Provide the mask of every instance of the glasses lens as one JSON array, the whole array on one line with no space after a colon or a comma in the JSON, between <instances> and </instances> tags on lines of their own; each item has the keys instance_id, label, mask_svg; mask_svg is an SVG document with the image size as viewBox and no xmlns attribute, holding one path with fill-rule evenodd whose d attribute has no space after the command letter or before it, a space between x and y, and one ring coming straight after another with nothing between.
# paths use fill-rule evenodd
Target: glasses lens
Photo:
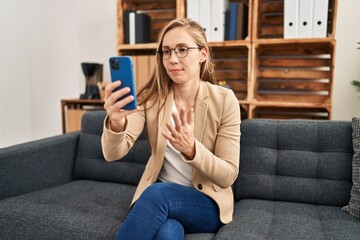
<instances>
[{"instance_id":1,"label":"glasses lens","mask_svg":"<svg viewBox=\"0 0 360 240\"><path fill-rule=\"evenodd\" d=\"M162 58L165 60L169 58L170 58L171 53L171 49L163 49L162 52Z\"/></svg>"},{"instance_id":2,"label":"glasses lens","mask_svg":"<svg viewBox=\"0 0 360 240\"><path fill-rule=\"evenodd\" d=\"M177 46L175 50L176 54L179 58L182 58L186 57L188 52L188 48L183 46Z\"/></svg>"}]
</instances>

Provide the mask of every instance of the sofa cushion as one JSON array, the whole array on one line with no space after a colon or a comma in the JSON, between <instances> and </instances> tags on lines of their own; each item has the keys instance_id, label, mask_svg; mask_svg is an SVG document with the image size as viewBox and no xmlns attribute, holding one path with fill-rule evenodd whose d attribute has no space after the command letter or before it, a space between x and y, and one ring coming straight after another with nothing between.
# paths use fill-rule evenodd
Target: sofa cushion
<instances>
[{"instance_id":1,"label":"sofa cushion","mask_svg":"<svg viewBox=\"0 0 360 240\"><path fill-rule=\"evenodd\" d=\"M247 198L251 198L319 204L343 206L347 204L350 198L351 180L352 145L351 140L351 123L339 121L293 120L276 120L255 119L242 121L242 126L240 168L239 176L235 183L235 196L236 200Z\"/></svg>"},{"instance_id":2,"label":"sofa cushion","mask_svg":"<svg viewBox=\"0 0 360 240\"><path fill-rule=\"evenodd\" d=\"M72 180L72 172L74 165L79 137L79 133L70 133L65 135L50 137L34 141L28 142L5 148L0 148L0 158L1 162L0 171L0 199L11 197L55 186L61 185Z\"/></svg>"},{"instance_id":3,"label":"sofa cushion","mask_svg":"<svg viewBox=\"0 0 360 240\"><path fill-rule=\"evenodd\" d=\"M353 184L351 192L351 197L348 205L343 208L343 210L350 214L352 216L356 218L360 219L360 118L358 117L353 117L352 122L352 132L353 150L354 152L352 164L352 178Z\"/></svg>"},{"instance_id":4,"label":"sofa cushion","mask_svg":"<svg viewBox=\"0 0 360 240\"><path fill-rule=\"evenodd\" d=\"M127 185L83 180L79 180L57 187L27 194L16 197L3 200L0 205L0 229L3 239L100 239L114 239L117 230L129 212L129 206L135 190L135 186Z\"/></svg>"},{"instance_id":5,"label":"sofa cushion","mask_svg":"<svg viewBox=\"0 0 360 240\"><path fill-rule=\"evenodd\" d=\"M129 206L135 190L134 186L121 184L83 180L78 180L61 186L2 200L0 206L0 231L1 239L36 239L40 240L45 239L60 240L67 239L71 240L106 239L114 239L118 230L125 219L129 212ZM202 233L200 234L187 234L184 240L211 240L216 235L212 233Z\"/></svg>"},{"instance_id":6,"label":"sofa cushion","mask_svg":"<svg viewBox=\"0 0 360 240\"><path fill-rule=\"evenodd\" d=\"M304 203L284 202L263 200L245 199L235 203L234 217L233 221L229 224L222 227L216 236L215 240L230 239L263 240L311 240L336 239L340 240L347 239L357 239L360 235L360 222L343 212L340 207L308 204Z\"/></svg>"},{"instance_id":7,"label":"sofa cushion","mask_svg":"<svg viewBox=\"0 0 360 240\"><path fill-rule=\"evenodd\" d=\"M93 111L84 113L82 121L82 128L80 136L74 174L74 179L87 179L101 181L105 181L128 184L137 185L145 168L145 165L150 155L150 149L145 132L141 135L127 155L120 161L113 162L109 163L104 159L101 146L101 136L103 127L102 123L106 115L105 111Z\"/></svg>"}]
</instances>

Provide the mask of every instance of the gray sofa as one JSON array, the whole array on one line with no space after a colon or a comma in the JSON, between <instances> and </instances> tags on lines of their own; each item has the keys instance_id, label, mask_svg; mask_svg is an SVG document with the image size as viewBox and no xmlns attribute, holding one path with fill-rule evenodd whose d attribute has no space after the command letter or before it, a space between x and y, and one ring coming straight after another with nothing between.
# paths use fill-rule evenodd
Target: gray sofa
<instances>
[{"instance_id":1,"label":"gray sofa","mask_svg":"<svg viewBox=\"0 0 360 240\"><path fill-rule=\"evenodd\" d=\"M360 239L360 221L350 216L340 209L349 202L351 188L352 160L353 155L351 122L304 120L257 120L246 120L242 122L240 174L234 185L235 205L234 219L231 223L222 227L217 234L188 234L185 239L207 239L277 239L325 239ZM104 114L101 110L84 114L81 132L76 132L0 149L0 239L113 239L118 229L128 213L128 207L150 152L146 137L142 135L130 153L121 161L109 163L103 159L100 143Z\"/></svg>"}]
</instances>

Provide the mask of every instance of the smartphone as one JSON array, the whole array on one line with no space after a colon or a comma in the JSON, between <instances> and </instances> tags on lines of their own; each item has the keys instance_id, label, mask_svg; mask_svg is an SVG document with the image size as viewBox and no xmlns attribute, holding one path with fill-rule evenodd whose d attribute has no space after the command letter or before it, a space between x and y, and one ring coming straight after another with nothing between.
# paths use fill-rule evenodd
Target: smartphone
<instances>
[{"instance_id":1,"label":"smartphone","mask_svg":"<svg viewBox=\"0 0 360 240\"><path fill-rule=\"evenodd\" d=\"M109 61L111 80L113 82L119 80L121 81L121 86L115 89L114 92L120 89L125 87L129 87L130 88L130 92L124 96L118 99L119 100L131 95L134 96L134 101L133 101L126 105L123 109L128 110L132 110L136 109L137 105L136 94L136 84L135 86L133 67L132 58L129 56L118 56L114 57L110 57Z\"/></svg>"}]
</instances>

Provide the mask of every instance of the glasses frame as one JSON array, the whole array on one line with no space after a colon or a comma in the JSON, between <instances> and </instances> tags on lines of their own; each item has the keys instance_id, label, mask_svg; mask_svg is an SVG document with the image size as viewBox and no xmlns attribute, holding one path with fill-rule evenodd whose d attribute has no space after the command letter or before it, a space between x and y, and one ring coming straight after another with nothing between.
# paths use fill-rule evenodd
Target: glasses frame
<instances>
[{"instance_id":1,"label":"glasses frame","mask_svg":"<svg viewBox=\"0 0 360 240\"><path fill-rule=\"evenodd\" d=\"M167 49L170 50L170 54L168 58L164 58L163 53L163 51L161 50L157 50L156 53L161 55L159 56L161 56L162 60L166 60L170 59L173 51L174 51L175 55L179 58L186 58L188 54L189 50L197 49L199 50L202 48L196 47L191 47L181 46L177 46L175 48L171 48ZM179 56L178 53L180 52L176 51L176 48L184 48L188 49L186 51L186 55L184 56Z\"/></svg>"}]
</instances>

